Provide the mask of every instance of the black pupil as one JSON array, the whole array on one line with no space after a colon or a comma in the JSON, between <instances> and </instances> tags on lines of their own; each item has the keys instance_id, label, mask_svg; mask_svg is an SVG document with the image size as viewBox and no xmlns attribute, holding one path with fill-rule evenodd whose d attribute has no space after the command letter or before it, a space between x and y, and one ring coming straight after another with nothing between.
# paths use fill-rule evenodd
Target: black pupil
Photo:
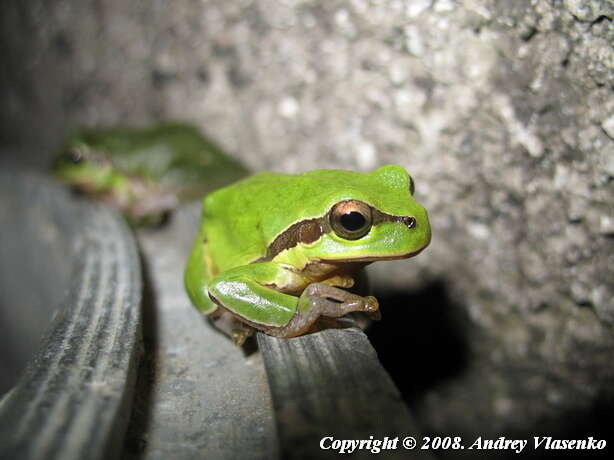
<instances>
[{"instance_id":1,"label":"black pupil","mask_svg":"<svg viewBox=\"0 0 614 460\"><path fill-rule=\"evenodd\" d=\"M349 213L342 215L340 220L343 227L349 231L356 231L362 229L366 222L365 217L361 213L353 211Z\"/></svg>"},{"instance_id":2,"label":"black pupil","mask_svg":"<svg viewBox=\"0 0 614 460\"><path fill-rule=\"evenodd\" d=\"M79 152L75 151L71 151L69 154L69 161L75 164L76 164L80 163L81 159L81 155Z\"/></svg>"}]
</instances>

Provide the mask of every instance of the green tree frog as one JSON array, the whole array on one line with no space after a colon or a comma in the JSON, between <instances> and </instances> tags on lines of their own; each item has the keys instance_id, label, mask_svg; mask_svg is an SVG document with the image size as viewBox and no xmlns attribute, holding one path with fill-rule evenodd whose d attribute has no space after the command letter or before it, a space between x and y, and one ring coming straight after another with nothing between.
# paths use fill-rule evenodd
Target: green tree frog
<instances>
[{"instance_id":1,"label":"green tree frog","mask_svg":"<svg viewBox=\"0 0 614 460\"><path fill-rule=\"evenodd\" d=\"M210 140L205 137L193 126L181 123L163 123L140 128L128 127L82 130L68 139L53 166L53 174L78 190L99 199L123 212L133 224L158 224L163 216L181 202L202 197L207 192L233 182L247 175L246 169L226 154Z\"/></svg>"},{"instance_id":2,"label":"green tree frog","mask_svg":"<svg viewBox=\"0 0 614 460\"><path fill-rule=\"evenodd\" d=\"M352 312L363 312L375 316L379 314L377 299L370 296L361 296L346 290L353 286L364 266L374 261L410 258L421 252L430 242L431 234L427 212L413 197L414 186L411 176L401 166L387 165L367 174L342 170L318 170L295 175L263 172L213 192L204 198L200 229L185 269L184 278L187 292L195 307L212 318L215 324L240 344L256 329L276 337L295 337L313 330L319 318L337 318Z\"/></svg>"}]
</instances>

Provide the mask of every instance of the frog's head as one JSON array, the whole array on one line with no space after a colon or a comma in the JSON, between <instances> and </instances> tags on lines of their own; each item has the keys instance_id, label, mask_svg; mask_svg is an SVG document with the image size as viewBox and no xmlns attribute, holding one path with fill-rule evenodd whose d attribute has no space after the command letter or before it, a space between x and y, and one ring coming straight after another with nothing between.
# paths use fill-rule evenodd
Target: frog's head
<instances>
[{"instance_id":1,"label":"frog's head","mask_svg":"<svg viewBox=\"0 0 614 460\"><path fill-rule=\"evenodd\" d=\"M88 194L103 195L111 195L122 192L126 185L126 177L118 170L114 166L103 150L97 149L80 136L76 136L66 143L52 166L52 172L54 176L81 191Z\"/></svg>"},{"instance_id":2,"label":"frog's head","mask_svg":"<svg viewBox=\"0 0 614 460\"><path fill-rule=\"evenodd\" d=\"M288 261L294 265L304 265L299 261L310 262L314 261L362 263L383 260L408 258L416 255L429 245L431 233L427 212L414 198L414 182L405 169L390 164L367 174L348 171L321 171L306 173L305 177L313 176L312 196L318 198L318 205L325 213L321 218L305 219L293 226L293 236L280 243L287 247L289 239L296 241L295 250L287 251ZM276 241L268 248L276 253ZM318 189L327 191L318 194ZM279 250L279 255L284 258Z\"/></svg>"}]
</instances>

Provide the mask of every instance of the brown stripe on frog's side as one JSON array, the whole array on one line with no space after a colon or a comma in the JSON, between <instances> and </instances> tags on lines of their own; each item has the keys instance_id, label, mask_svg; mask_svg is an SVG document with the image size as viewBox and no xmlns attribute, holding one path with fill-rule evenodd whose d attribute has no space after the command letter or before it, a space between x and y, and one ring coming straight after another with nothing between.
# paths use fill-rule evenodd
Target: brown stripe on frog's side
<instances>
[{"instance_id":1,"label":"brown stripe on frog's side","mask_svg":"<svg viewBox=\"0 0 614 460\"><path fill-rule=\"evenodd\" d=\"M253 263L266 262L270 261L278 254L285 250L296 246L300 243L308 244L314 242L320 238L323 233L330 230L326 218L316 218L302 221L294 224L277 236L267 249L266 255L254 261Z\"/></svg>"},{"instance_id":2,"label":"brown stripe on frog's side","mask_svg":"<svg viewBox=\"0 0 614 460\"><path fill-rule=\"evenodd\" d=\"M253 261L252 263L266 262L270 261L283 251L295 247L300 243L307 244L315 242L324 234L330 233L332 230L329 218L334 205L324 217L308 219L298 222L289 227L277 236L269 246L265 255ZM370 206L372 215L372 227L384 222L402 222L409 228L416 228L416 219L411 216L397 216L388 214Z\"/></svg>"}]
</instances>

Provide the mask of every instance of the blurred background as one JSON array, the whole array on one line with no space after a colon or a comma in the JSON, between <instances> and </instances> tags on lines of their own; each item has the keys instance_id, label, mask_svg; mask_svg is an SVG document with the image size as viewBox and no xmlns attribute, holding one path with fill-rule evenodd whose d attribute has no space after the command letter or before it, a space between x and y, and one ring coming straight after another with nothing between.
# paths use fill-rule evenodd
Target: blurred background
<instances>
[{"instance_id":1,"label":"blurred background","mask_svg":"<svg viewBox=\"0 0 614 460\"><path fill-rule=\"evenodd\" d=\"M503 435L604 436L614 404L614 101L614 4L609 0L389 0L283 0L187 0L135 2L120 0L4 0L0 8L0 148L3 168L9 164L44 171L68 132L80 126L142 125L161 120L190 121L252 169L294 172L323 168L341 168L368 171L389 162L405 166L415 179L417 199L429 209L433 230L432 246L414 260L376 264L371 272L385 319L371 330L372 341L426 433L495 436Z\"/></svg>"}]
</instances>

